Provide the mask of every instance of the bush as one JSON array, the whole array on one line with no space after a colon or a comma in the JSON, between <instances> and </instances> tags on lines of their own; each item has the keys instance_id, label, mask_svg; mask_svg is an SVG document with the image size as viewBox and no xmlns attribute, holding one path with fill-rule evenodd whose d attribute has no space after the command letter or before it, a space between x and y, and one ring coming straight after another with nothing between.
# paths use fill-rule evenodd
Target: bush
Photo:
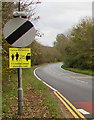
<instances>
[{"instance_id":1,"label":"bush","mask_svg":"<svg viewBox=\"0 0 94 120\"><path fill-rule=\"evenodd\" d=\"M90 53L86 54L88 53L82 53L84 54L79 54L75 56L70 56L69 58L69 56L64 59L64 66L66 67L73 68L86 69L93 69L94 68L94 64L91 63L93 63L92 60L92 55L90 56L91 55L87 55Z\"/></svg>"}]
</instances>

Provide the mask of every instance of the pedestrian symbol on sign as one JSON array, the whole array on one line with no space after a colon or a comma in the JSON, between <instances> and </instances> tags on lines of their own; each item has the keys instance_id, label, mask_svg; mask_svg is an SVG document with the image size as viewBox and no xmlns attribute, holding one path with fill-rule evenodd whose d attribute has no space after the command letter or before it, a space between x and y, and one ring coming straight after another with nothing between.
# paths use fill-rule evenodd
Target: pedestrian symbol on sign
<instances>
[{"instance_id":1,"label":"pedestrian symbol on sign","mask_svg":"<svg viewBox=\"0 0 94 120\"><path fill-rule=\"evenodd\" d=\"M16 55L16 59L18 62L19 55L17 51Z\"/></svg>"},{"instance_id":2,"label":"pedestrian symbol on sign","mask_svg":"<svg viewBox=\"0 0 94 120\"><path fill-rule=\"evenodd\" d=\"M12 54L11 56L12 58L12 62L14 59L14 54Z\"/></svg>"}]
</instances>

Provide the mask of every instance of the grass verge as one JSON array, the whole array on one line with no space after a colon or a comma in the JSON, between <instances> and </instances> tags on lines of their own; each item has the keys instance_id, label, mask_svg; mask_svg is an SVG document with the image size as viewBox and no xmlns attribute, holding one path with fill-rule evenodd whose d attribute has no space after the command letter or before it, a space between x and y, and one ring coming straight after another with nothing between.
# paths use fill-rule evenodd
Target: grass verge
<instances>
[{"instance_id":1,"label":"grass verge","mask_svg":"<svg viewBox=\"0 0 94 120\"><path fill-rule=\"evenodd\" d=\"M24 113L22 117L21 115L21 118L64 118L64 116L62 114L57 102L51 94L51 92L47 86L46 86L40 81L36 79L33 73L33 71L36 67L35 66L30 69L23 69L23 91L24 95L23 99L24 105ZM3 109L2 107L3 113L3 118L20 118L20 116L17 115L17 99L18 101L17 94L17 74L15 74L8 80L7 84L3 85Z\"/></svg>"},{"instance_id":2,"label":"grass verge","mask_svg":"<svg viewBox=\"0 0 94 120\"><path fill-rule=\"evenodd\" d=\"M94 71L88 70L83 70L75 68L67 68L63 65L60 67L66 70L67 70L78 73L89 75L94 76Z\"/></svg>"}]
</instances>

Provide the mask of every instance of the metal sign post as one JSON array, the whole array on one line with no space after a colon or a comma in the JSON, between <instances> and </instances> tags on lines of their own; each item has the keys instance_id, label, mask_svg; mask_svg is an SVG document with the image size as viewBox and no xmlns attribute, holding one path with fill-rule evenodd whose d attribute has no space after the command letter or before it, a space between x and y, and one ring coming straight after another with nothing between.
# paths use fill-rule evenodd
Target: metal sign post
<instances>
[{"instance_id":1,"label":"metal sign post","mask_svg":"<svg viewBox=\"0 0 94 120\"><path fill-rule=\"evenodd\" d=\"M22 81L22 68L18 68L18 115L22 115L23 113L23 94ZM20 0L19 0L18 11L20 11Z\"/></svg>"},{"instance_id":2,"label":"metal sign post","mask_svg":"<svg viewBox=\"0 0 94 120\"><path fill-rule=\"evenodd\" d=\"M22 68L18 68L18 115L22 115L23 113L23 94L22 81Z\"/></svg>"}]
</instances>

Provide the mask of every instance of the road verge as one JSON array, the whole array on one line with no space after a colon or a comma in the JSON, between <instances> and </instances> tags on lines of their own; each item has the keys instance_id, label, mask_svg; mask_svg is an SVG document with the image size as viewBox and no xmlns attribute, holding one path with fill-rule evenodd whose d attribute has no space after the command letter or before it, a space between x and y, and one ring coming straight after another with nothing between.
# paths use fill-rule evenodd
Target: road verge
<instances>
[{"instance_id":1,"label":"road verge","mask_svg":"<svg viewBox=\"0 0 94 120\"><path fill-rule=\"evenodd\" d=\"M23 69L23 89L24 101L23 99L24 105L24 114L22 116L18 116L17 113L17 108L18 110L17 103L17 99L18 101L17 94L17 74L14 74L8 81L7 79L7 83L3 85L3 115L3 119L17 119L22 118L20 119L29 118L46 118L44 119L53 118L64 118L64 116L62 114L61 110L58 105L57 101L54 99L49 90L47 86L45 85L34 76L33 71L36 67L37 66L35 66L30 69Z\"/></svg>"},{"instance_id":2,"label":"road verge","mask_svg":"<svg viewBox=\"0 0 94 120\"><path fill-rule=\"evenodd\" d=\"M94 76L94 71L90 70L83 70L75 68L68 68L63 65L62 64L61 68L67 70L77 73L81 73L82 74Z\"/></svg>"}]
</instances>

